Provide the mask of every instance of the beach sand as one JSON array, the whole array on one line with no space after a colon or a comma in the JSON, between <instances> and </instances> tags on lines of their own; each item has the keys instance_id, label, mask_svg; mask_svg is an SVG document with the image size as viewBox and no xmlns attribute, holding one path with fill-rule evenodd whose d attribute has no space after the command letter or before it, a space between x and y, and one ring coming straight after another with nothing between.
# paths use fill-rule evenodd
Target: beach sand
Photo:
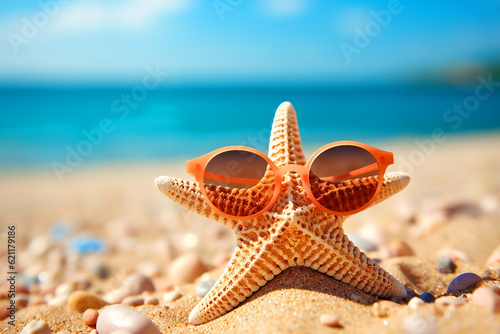
<instances>
[{"instance_id":1,"label":"beach sand","mask_svg":"<svg viewBox=\"0 0 500 334\"><path fill-rule=\"evenodd\" d=\"M32 320L45 320L52 332L91 333L96 327L84 324L81 312L68 310L67 299L74 290L83 290L101 297L122 286L126 276L139 271L153 280L155 292L142 293L142 297L157 297L157 304L133 306L153 321L165 333L406 333L500 333L500 313L473 301L470 294L482 286L500 285L500 178L500 133L449 137L445 143L430 142L428 137L419 139L427 147L405 139L373 145L394 152L397 161L388 171L402 170L410 174L412 180L408 187L387 201L347 219L343 227L350 237L372 246L367 255L381 260L381 266L417 295L428 292L437 297L445 294L449 283L461 273L472 272L484 278L481 282L457 292L451 300L458 305L448 305L445 300L409 306L406 302L382 302L311 269L299 267L291 268L280 274L233 311L206 324L194 327L187 322L189 312L201 300L194 292L200 282L219 278L236 243L233 233L221 225L190 213L169 201L154 187L154 179L161 175L189 178L184 171L184 161L82 166L64 176L61 183L51 171L4 171L0 177L0 218L1 234L0 267L5 278L0 285L0 304L4 310L9 305L7 275L10 271L7 254L8 226L15 226L16 313L13 328L8 322L13 320L8 317L0 323L1 333L18 333ZM201 275L192 282L173 283L184 271L175 267L176 259L186 258L186 254L195 254L201 262L194 265ZM450 257L457 266L453 273L442 273L436 269L442 257ZM326 315L337 317L338 323L332 328L320 319ZM178 300L164 300L165 292L180 291Z\"/></svg>"}]
</instances>

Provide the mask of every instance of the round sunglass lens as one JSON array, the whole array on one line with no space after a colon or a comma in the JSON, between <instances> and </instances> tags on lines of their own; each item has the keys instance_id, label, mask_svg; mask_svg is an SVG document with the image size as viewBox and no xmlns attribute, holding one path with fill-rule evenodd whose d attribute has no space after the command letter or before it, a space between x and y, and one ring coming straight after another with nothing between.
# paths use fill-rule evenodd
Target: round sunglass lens
<instances>
[{"instance_id":1,"label":"round sunglass lens","mask_svg":"<svg viewBox=\"0 0 500 334\"><path fill-rule=\"evenodd\" d=\"M330 148L322 152L314 160L310 169L310 184L313 195L318 202L324 207L330 210L338 212L348 212L356 210L367 204L373 197L377 191L379 180L379 167L373 155L364 149L360 147L349 145L343 145Z\"/></svg>"},{"instance_id":2,"label":"round sunglass lens","mask_svg":"<svg viewBox=\"0 0 500 334\"><path fill-rule=\"evenodd\" d=\"M225 213L234 216L249 216L257 213L263 210L272 198L275 188L274 175L266 160L262 157L254 153L240 150L222 152L212 158L207 165L204 172L204 183L205 191L209 201L220 210Z\"/></svg>"}]
</instances>

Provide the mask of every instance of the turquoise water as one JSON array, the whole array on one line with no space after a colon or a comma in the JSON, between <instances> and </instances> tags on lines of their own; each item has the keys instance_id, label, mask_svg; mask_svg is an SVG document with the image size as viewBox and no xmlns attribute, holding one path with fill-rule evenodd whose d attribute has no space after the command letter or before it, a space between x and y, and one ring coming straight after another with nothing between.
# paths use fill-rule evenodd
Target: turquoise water
<instances>
[{"instance_id":1,"label":"turquoise water","mask_svg":"<svg viewBox=\"0 0 500 334\"><path fill-rule=\"evenodd\" d=\"M169 157L195 157L222 146L243 144L266 151L271 123L276 109L282 101L291 101L297 111L303 144L325 143L345 139L364 141L428 135L438 127L449 133L463 133L500 129L500 88L483 97L489 91L482 89L481 99L476 96L475 87L422 87L335 88L193 88L141 91L128 88L118 89L0 89L0 167L33 166L50 168L54 161L66 165L105 161L161 159ZM455 105L464 105L461 114L453 111Z\"/></svg>"}]
</instances>

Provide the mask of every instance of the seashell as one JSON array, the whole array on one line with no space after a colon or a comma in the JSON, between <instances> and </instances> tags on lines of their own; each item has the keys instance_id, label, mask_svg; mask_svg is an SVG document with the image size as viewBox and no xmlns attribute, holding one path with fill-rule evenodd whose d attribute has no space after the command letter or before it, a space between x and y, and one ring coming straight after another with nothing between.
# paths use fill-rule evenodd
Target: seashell
<instances>
[{"instance_id":1,"label":"seashell","mask_svg":"<svg viewBox=\"0 0 500 334\"><path fill-rule=\"evenodd\" d=\"M132 334L162 334L158 328L148 317L132 308L121 304L117 304L106 307L99 312L99 316L97 320L96 327L99 334L110 334L121 329L129 332Z\"/></svg>"},{"instance_id":2,"label":"seashell","mask_svg":"<svg viewBox=\"0 0 500 334\"><path fill-rule=\"evenodd\" d=\"M452 280L447 289L447 290L446 294L455 293L459 292L466 289L471 286L476 284L481 281L482 281L482 278L476 274L472 273L465 273L458 276Z\"/></svg>"}]
</instances>

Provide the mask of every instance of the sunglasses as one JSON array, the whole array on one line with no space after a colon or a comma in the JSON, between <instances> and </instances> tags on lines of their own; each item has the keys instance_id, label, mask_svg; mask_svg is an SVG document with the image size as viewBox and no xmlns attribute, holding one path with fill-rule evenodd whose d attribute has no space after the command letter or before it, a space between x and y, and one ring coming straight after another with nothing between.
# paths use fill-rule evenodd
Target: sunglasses
<instances>
[{"instance_id":1,"label":"sunglasses","mask_svg":"<svg viewBox=\"0 0 500 334\"><path fill-rule=\"evenodd\" d=\"M352 141L340 141L325 145L315 152L305 165L292 164L278 167L264 153L252 148L241 146L232 146L221 148L195 159L187 161L187 172L196 179L207 204L219 214L227 218L241 220L258 217L270 209L276 201L280 193L282 180L287 172L296 172L300 177L308 197L317 207L326 212L337 215L350 215L363 210L373 203L380 191L386 169L394 160L392 153L380 150L365 144Z\"/></svg>"}]
</instances>

